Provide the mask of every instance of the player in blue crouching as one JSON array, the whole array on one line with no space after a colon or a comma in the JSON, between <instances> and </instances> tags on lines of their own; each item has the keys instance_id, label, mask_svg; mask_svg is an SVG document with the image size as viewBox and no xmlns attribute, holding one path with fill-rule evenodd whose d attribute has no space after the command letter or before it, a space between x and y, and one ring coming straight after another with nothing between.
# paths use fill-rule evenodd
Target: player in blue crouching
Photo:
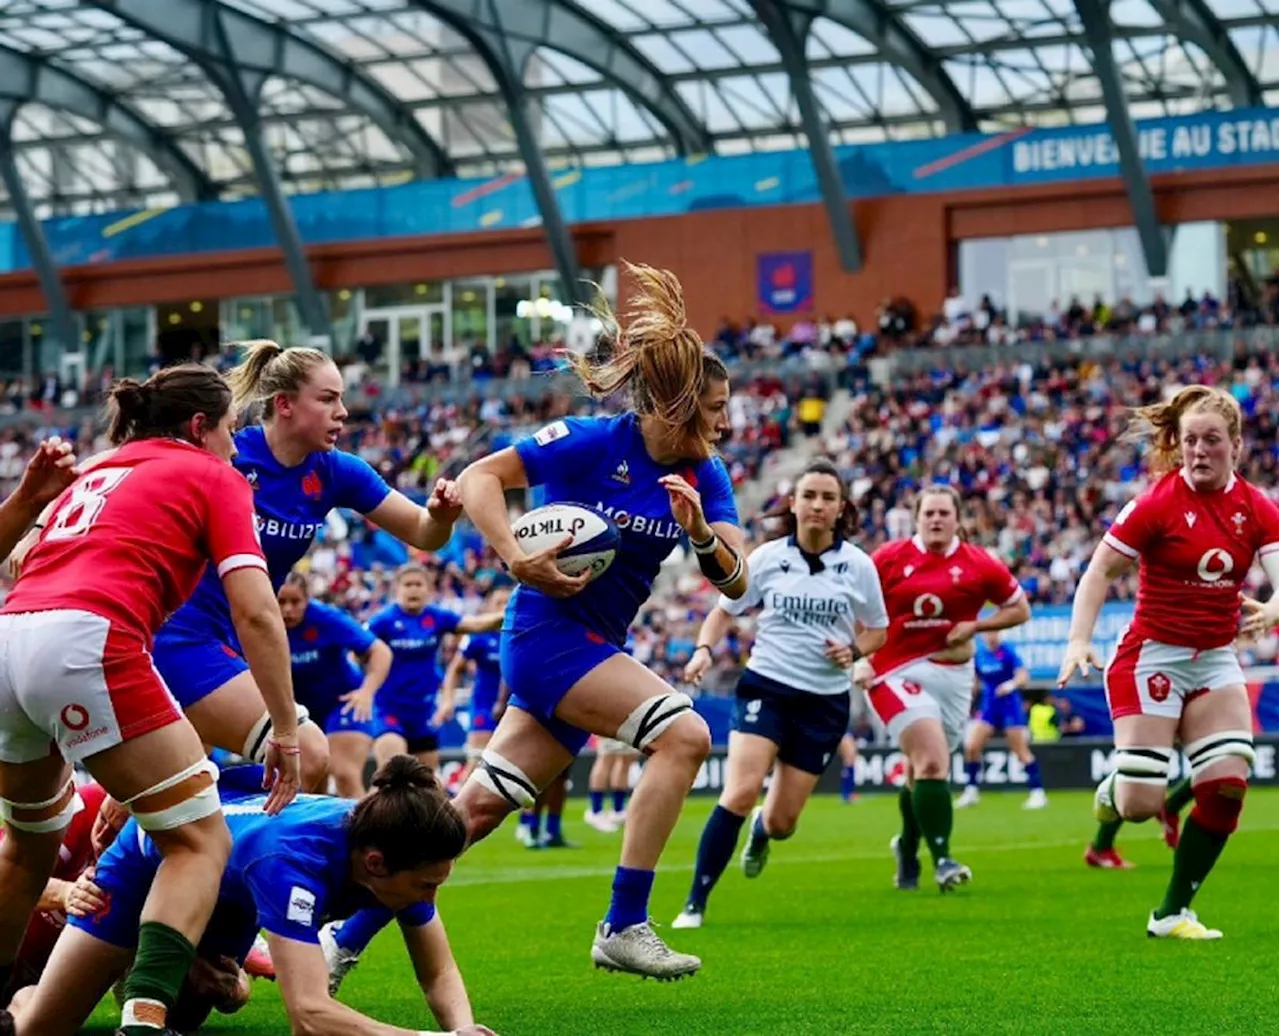
<instances>
[{"instance_id":1,"label":"player in blue crouching","mask_svg":"<svg viewBox=\"0 0 1280 1036\"><path fill-rule=\"evenodd\" d=\"M457 482L466 512L520 584L511 601L502 635L502 673L510 691L509 704L477 767L455 800L466 815L472 841L488 835L511 811L527 807L584 745L590 733L625 741L649 757L631 804L609 912L597 928L590 955L598 967L667 979L690 975L702 965L697 957L672 951L652 929L647 914L655 867L710 744L709 730L686 694L676 691L624 652L627 631L671 549L687 536L703 571L716 587L735 599L746 591L747 575L731 482L714 446L728 429L728 371L687 325L678 281L669 272L627 265L637 289L622 328L608 314L602 351L591 358L569 357L586 388L599 399L628 394L630 408L616 416L565 418L467 468ZM594 507L614 518L622 538L612 565L593 582L561 573L555 556L567 543L526 556L507 522L506 491L543 486L545 503L570 502Z\"/></svg>"},{"instance_id":2,"label":"player in blue crouching","mask_svg":"<svg viewBox=\"0 0 1280 1036\"><path fill-rule=\"evenodd\" d=\"M291 1031L318 1034L378 1033L387 1036L424 1036L421 1032L379 1023L330 998L318 933L325 920L376 902L396 915L419 983L438 1023L452 1032L476 1036L490 1031L474 1024L470 1002L435 905L436 894L466 844L466 824L428 768L410 757L396 757L375 775L373 792L360 802L303 795L274 818L264 814L262 795L225 802L223 810L232 833L232 854L220 888L217 911L200 948L204 958L242 961L260 927L265 929ZM161 858L131 819L99 862L93 881L106 905L90 916L71 918L37 987L23 1002L18 1016L19 1030L57 1036L76 1032L114 980L129 966L137 936L142 905Z\"/></svg>"},{"instance_id":3,"label":"player in blue crouching","mask_svg":"<svg viewBox=\"0 0 1280 1036\"><path fill-rule=\"evenodd\" d=\"M395 600L370 618L367 629L390 646L393 656L392 668L374 704L374 756L378 766L397 754L412 754L435 770L439 766L439 748L437 695L441 680L438 659L442 637L450 633L472 634L499 628L502 622L501 610L468 616L427 604L430 587L426 567L413 561L397 570Z\"/></svg>"},{"instance_id":4,"label":"player in blue crouching","mask_svg":"<svg viewBox=\"0 0 1280 1036\"><path fill-rule=\"evenodd\" d=\"M291 572L277 595L289 639L295 697L326 735L329 744L330 772L337 796L357 799L364 794L364 770L373 742L373 715L375 698L392 665L392 650L343 610L311 599L305 575ZM352 660L352 655L360 661L359 668Z\"/></svg>"},{"instance_id":5,"label":"player in blue crouching","mask_svg":"<svg viewBox=\"0 0 1280 1036\"><path fill-rule=\"evenodd\" d=\"M1030 750L1026 711L1021 692L1029 682L1028 670L1012 645L1003 643L998 632L990 632L978 645L975 657L975 668L981 691L978 716L971 723L965 745L967 785L955 804L958 809L978 804L980 798L979 785L983 749L994 732L1003 731L1010 748L1026 771L1029 794L1024 803L1024 809L1042 809L1048 804L1037 760Z\"/></svg>"}]
</instances>

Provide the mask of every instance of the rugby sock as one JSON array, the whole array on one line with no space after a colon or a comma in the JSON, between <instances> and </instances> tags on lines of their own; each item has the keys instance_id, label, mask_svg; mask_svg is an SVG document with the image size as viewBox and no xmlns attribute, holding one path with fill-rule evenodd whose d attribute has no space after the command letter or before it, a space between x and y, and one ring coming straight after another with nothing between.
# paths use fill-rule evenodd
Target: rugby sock
<instances>
[{"instance_id":1,"label":"rugby sock","mask_svg":"<svg viewBox=\"0 0 1280 1036\"><path fill-rule=\"evenodd\" d=\"M918 826L935 864L950 854L949 842L953 821L952 801L947 782L941 779L922 779L916 778L912 801Z\"/></svg>"},{"instance_id":2,"label":"rugby sock","mask_svg":"<svg viewBox=\"0 0 1280 1036\"><path fill-rule=\"evenodd\" d=\"M598 814L603 810L604 795L603 791L592 790L589 794L590 802L590 812L593 814Z\"/></svg>"},{"instance_id":3,"label":"rugby sock","mask_svg":"<svg viewBox=\"0 0 1280 1036\"><path fill-rule=\"evenodd\" d=\"M612 793L612 799L613 811L616 813L621 813L625 810L630 793L627 789L615 789Z\"/></svg>"},{"instance_id":4,"label":"rugby sock","mask_svg":"<svg viewBox=\"0 0 1280 1036\"><path fill-rule=\"evenodd\" d=\"M1043 790L1044 786L1039 765L1038 760L1033 757L1030 762L1026 764L1025 769L1028 787L1034 790Z\"/></svg>"},{"instance_id":5,"label":"rugby sock","mask_svg":"<svg viewBox=\"0 0 1280 1036\"><path fill-rule=\"evenodd\" d=\"M903 857L910 859L917 858L921 831L917 823L912 798L912 790L905 785L900 788L898 796L899 808L903 823L899 844Z\"/></svg>"},{"instance_id":6,"label":"rugby sock","mask_svg":"<svg viewBox=\"0 0 1280 1036\"><path fill-rule=\"evenodd\" d=\"M124 1002L120 1032L125 1036L151 1036L165 1028L168 1012L174 1005L196 952L195 946L180 932L160 922L148 921L140 924L135 961L124 983Z\"/></svg>"},{"instance_id":7,"label":"rugby sock","mask_svg":"<svg viewBox=\"0 0 1280 1036\"><path fill-rule=\"evenodd\" d=\"M1216 863L1229 837L1224 833L1210 831L1203 827L1193 811L1183 826L1180 839L1174 854L1173 873L1163 901L1154 913L1158 920L1177 913L1190 904L1197 891Z\"/></svg>"},{"instance_id":8,"label":"rugby sock","mask_svg":"<svg viewBox=\"0 0 1280 1036\"><path fill-rule=\"evenodd\" d=\"M363 952L376 935L393 920L394 914L384 907L376 906L361 909L345 920L334 932L335 943L341 948L351 953L358 955Z\"/></svg>"},{"instance_id":9,"label":"rugby sock","mask_svg":"<svg viewBox=\"0 0 1280 1036\"><path fill-rule=\"evenodd\" d=\"M535 842L539 839L542 825L542 813L531 813L527 825L533 841Z\"/></svg>"},{"instance_id":10,"label":"rugby sock","mask_svg":"<svg viewBox=\"0 0 1280 1036\"><path fill-rule=\"evenodd\" d=\"M553 840L562 837L562 832L561 822L562 820L561 814L557 813L548 813L546 819L546 833L548 838Z\"/></svg>"},{"instance_id":11,"label":"rugby sock","mask_svg":"<svg viewBox=\"0 0 1280 1036\"><path fill-rule=\"evenodd\" d=\"M979 784L979 778L981 770L981 760L975 761L966 761L965 766L967 785L975 787Z\"/></svg>"},{"instance_id":12,"label":"rugby sock","mask_svg":"<svg viewBox=\"0 0 1280 1036\"><path fill-rule=\"evenodd\" d=\"M693 880L687 902L688 906L703 910L709 895L732 858L745 818L731 812L717 804L706 822L699 844Z\"/></svg>"},{"instance_id":13,"label":"rugby sock","mask_svg":"<svg viewBox=\"0 0 1280 1036\"><path fill-rule=\"evenodd\" d=\"M605 920L612 932L618 932L647 920L649 900L655 876L654 871L617 866L613 883L611 903Z\"/></svg>"},{"instance_id":14,"label":"rugby sock","mask_svg":"<svg viewBox=\"0 0 1280 1036\"><path fill-rule=\"evenodd\" d=\"M843 766L841 772L840 795L846 799L851 797L854 793L855 783L855 768L852 766Z\"/></svg>"},{"instance_id":15,"label":"rugby sock","mask_svg":"<svg viewBox=\"0 0 1280 1036\"><path fill-rule=\"evenodd\" d=\"M1192 801L1193 797L1191 777L1186 777L1169 788L1165 804L1166 811L1170 814L1178 814Z\"/></svg>"},{"instance_id":16,"label":"rugby sock","mask_svg":"<svg viewBox=\"0 0 1280 1036\"><path fill-rule=\"evenodd\" d=\"M1113 821L1099 823L1092 845L1093 851L1102 853L1113 849L1116 837L1124 822L1121 818Z\"/></svg>"},{"instance_id":17,"label":"rugby sock","mask_svg":"<svg viewBox=\"0 0 1280 1036\"><path fill-rule=\"evenodd\" d=\"M532 810L523 810L520 815L519 820L519 825L528 828L532 828L536 815Z\"/></svg>"}]
</instances>

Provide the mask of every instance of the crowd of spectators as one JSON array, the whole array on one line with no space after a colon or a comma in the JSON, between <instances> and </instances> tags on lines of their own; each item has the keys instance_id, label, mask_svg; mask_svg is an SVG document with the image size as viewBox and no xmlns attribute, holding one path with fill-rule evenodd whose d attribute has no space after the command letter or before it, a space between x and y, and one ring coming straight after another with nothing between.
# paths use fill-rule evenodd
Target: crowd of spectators
<instances>
[{"instance_id":1,"label":"crowd of spectators","mask_svg":"<svg viewBox=\"0 0 1280 1036\"><path fill-rule=\"evenodd\" d=\"M843 425L823 440L804 412L804 401L823 394L808 377L754 376L736 388L730 414L734 432L723 453L739 486L760 474L762 457L809 434L812 448L833 457L852 487L860 512L860 544L865 550L911 534L913 497L923 483L942 481L955 485L965 498L965 533L1009 563L1035 604L1068 604L1100 534L1143 483L1140 448L1124 437L1129 407L1156 400L1173 385L1195 382L1223 385L1237 398L1246 414L1242 475L1273 494L1277 485L1277 358L1273 352L1242 347L1227 361L1201 355L1172 359L1113 358L1045 364L1012 361L970 371L959 365L924 371L884 387L862 376L854 381L850 412ZM354 397L352 418L339 446L363 457L401 490L421 500L439 475L456 473L476 453L493 449L553 418L592 409L588 403L554 395L427 403L397 412ZM394 568L408 557L403 546L353 514L334 518L306 562L316 595L365 616L386 600ZM693 649L698 624L715 597L690 566L645 607L635 628L635 657L675 681ZM430 562L440 604L465 612L479 610L485 590L506 576L473 529L463 526L445 551ZM30 425L0 430L0 492L10 492L42 428ZM722 644L709 685L724 691L750 646L748 622ZM55 430L72 438L83 456L105 446L91 420ZM758 516L747 515L749 536L757 542L767 533ZM1132 577L1116 583L1115 595L1132 599L1137 583ZM1260 659L1275 658L1274 642L1257 653ZM784 483L764 510L790 489Z\"/></svg>"}]
</instances>

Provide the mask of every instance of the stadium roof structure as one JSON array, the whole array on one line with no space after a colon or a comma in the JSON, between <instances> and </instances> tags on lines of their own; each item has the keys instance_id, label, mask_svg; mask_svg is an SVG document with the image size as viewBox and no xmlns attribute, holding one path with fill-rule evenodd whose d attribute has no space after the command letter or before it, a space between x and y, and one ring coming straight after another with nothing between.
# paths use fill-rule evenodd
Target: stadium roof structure
<instances>
[{"instance_id":1,"label":"stadium roof structure","mask_svg":"<svg viewBox=\"0 0 1280 1036\"><path fill-rule=\"evenodd\" d=\"M287 193L394 183L415 177L486 175L526 167L552 240L561 231L538 189L548 167L651 161L678 155L810 147L820 179L832 145L1021 126L1111 121L1123 159L1126 120L1201 109L1277 104L1277 0L7 0L0 10L0 211L36 217L261 194L274 209ZM846 265L857 268L857 243L835 230ZM823 194L835 221L833 182Z\"/></svg>"}]
</instances>

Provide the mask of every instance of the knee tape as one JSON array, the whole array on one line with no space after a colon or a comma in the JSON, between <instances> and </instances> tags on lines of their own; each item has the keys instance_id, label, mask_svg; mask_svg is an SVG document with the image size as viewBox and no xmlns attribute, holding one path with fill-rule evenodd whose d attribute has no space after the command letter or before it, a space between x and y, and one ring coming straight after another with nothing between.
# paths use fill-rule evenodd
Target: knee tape
<instances>
[{"instance_id":1,"label":"knee tape","mask_svg":"<svg viewBox=\"0 0 1280 1036\"><path fill-rule=\"evenodd\" d=\"M487 748L481 753L479 764L470 777L477 780L483 787L507 801L514 808L526 809L533 805L537 795L537 790L532 781L516 766L494 751Z\"/></svg>"},{"instance_id":2,"label":"knee tape","mask_svg":"<svg viewBox=\"0 0 1280 1036\"><path fill-rule=\"evenodd\" d=\"M643 752L682 714L691 710L693 706L692 698L682 692L674 691L649 698L634 710L618 729L616 738Z\"/></svg>"},{"instance_id":3,"label":"knee tape","mask_svg":"<svg viewBox=\"0 0 1280 1036\"><path fill-rule=\"evenodd\" d=\"M1169 768L1173 760L1174 754L1171 748L1132 747L1118 750L1115 757L1116 781L1143 785L1165 787L1168 781Z\"/></svg>"},{"instance_id":4,"label":"knee tape","mask_svg":"<svg viewBox=\"0 0 1280 1036\"><path fill-rule=\"evenodd\" d=\"M203 759L127 800L123 804L130 808L140 828L146 831L167 831L205 818L219 812L222 806L217 792L218 768L211 760ZM183 800L158 810L141 812L134 808L134 803L168 789L198 774L209 774L212 779L210 783Z\"/></svg>"},{"instance_id":5,"label":"knee tape","mask_svg":"<svg viewBox=\"0 0 1280 1036\"><path fill-rule=\"evenodd\" d=\"M56 795L42 802L32 803L22 803L0 798L0 821L17 830L35 834L44 834L62 830L69 826L74 816L84 808L83 801L74 789L74 782L70 778ZM66 797L69 789L73 792L62 808L52 816L38 820L28 820L15 818L14 811L29 811L33 812L45 810L55 805Z\"/></svg>"},{"instance_id":6,"label":"knee tape","mask_svg":"<svg viewBox=\"0 0 1280 1036\"><path fill-rule=\"evenodd\" d=\"M1184 746L1193 778L1217 760L1231 756L1235 756L1244 759L1251 767L1255 759L1252 732L1244 730L1228 730L1208 735Z\"/></svg>"},{"instance_id":7,"label":"knee tape","mask_svg":"<svg viewBox=\"0 0 1280 1036\"><path fill-rule=\"evenodd\" d=\"M265 761L266 754L267 740L271 730L270 714L265 711L251 729L240 754L245 759L259 764ZM297 720L299 726L309 721L309 709L303 705L295 703Z\"/></svg>"},{"instance_id":8,"label":"knee tape","mask_svg":"<svg viewBox=\"0 0 1280 1036\"><path fill-rule=\"evenodd\" d=\"M1195 804L1191 815L1204 830L1226 836L1236 831L1248 784L1240 777L1213 778L1192 786Z\"/></svg>"}]
</instances>

